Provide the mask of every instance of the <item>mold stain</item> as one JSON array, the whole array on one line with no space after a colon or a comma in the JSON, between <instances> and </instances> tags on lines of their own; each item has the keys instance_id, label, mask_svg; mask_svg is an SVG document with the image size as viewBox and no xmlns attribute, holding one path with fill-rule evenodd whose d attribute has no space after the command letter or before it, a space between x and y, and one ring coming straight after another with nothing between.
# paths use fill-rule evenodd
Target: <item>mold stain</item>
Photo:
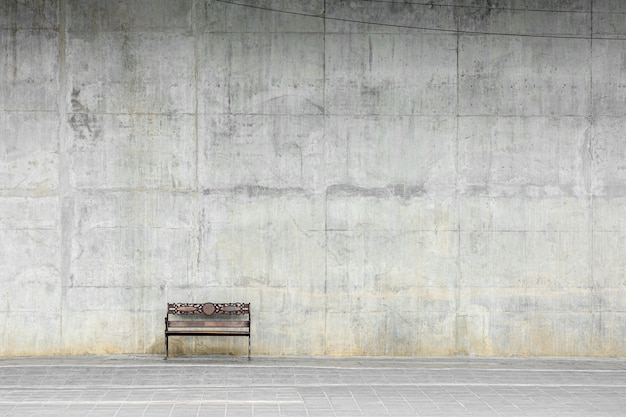
<instances>
[{"instance_id":1,"label":"mold stain","mask_svg":"<svg viewBox=\"0 0 626 417\"><path fill-rule=\"evenodd\" d=\"M74 131L75 135L74 147L78 150L84 150L84 148L92 146L102 138L102 129L97 121L96 116L85 113L74 113L69 119L69 126Z\"/></svg>"},{"instance_id":2,"label":"mold stain","mask_svg":"<svg viewBox=\"0 0 626 417\"><path fill-rule=\"evenodd\" d=\"M498 12L499 0L469 0L466 7L458 10L458 12L463 14L462 18L467 24L476 23L481 23L492 18Z\"/></svg>"},{"instance_id":3,"label":"mold stain","mask_svg":"<svg viewBox=\"0 0 626 417\"><path fill-rule=\"evenodd\" d=\"M85 112L89 110L78 100L78 97L80 93L80 89L76 88L72 89L71 97L71 101L72 111L75 112Z\"/></svg>"}]
</instances>

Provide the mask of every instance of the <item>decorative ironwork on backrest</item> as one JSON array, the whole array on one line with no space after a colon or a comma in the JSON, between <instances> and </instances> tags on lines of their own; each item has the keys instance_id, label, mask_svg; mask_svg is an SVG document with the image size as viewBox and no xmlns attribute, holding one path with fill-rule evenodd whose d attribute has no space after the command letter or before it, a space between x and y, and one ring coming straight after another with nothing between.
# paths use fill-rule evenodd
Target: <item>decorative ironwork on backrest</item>
<instances>
[{"instance_id":1,"label":"decorative ironwork on backrest","mask_svg":"<svg viewBox=\"0 0 626 417\"><path fill-rule=\"evenodd\" d=\"M242 303L238 302L232 303L214 303L208 302L206 303L168 303L168 314L177 315L205 315L209 316L214 315L250 315L249 303Z\"/></svg>"}]
</instances>

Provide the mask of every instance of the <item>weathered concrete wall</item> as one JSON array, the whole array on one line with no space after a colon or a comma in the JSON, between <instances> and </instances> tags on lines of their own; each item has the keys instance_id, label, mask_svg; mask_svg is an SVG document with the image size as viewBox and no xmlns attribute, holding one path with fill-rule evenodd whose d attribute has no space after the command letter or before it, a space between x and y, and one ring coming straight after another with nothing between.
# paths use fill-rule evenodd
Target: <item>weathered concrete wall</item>
<instances>
[{"instance_id":1,"label":"weathered concrete wall","mask_svg":"<svg viewBox=\"0 0 626 417\"><path fill-rule=\"evenodd\" d=\"M168 301L251 301L254 321L253 353L277 355L626 355L626 139L626 9L622 2L606 0L520 1L456 0L428 5L362 1L238 1L254 7L210 0L115 0L0 0L0 355L162 352L163 315ZM174 352L245 352L241 340L172 342Z\"/></svg>"}]
</instances>

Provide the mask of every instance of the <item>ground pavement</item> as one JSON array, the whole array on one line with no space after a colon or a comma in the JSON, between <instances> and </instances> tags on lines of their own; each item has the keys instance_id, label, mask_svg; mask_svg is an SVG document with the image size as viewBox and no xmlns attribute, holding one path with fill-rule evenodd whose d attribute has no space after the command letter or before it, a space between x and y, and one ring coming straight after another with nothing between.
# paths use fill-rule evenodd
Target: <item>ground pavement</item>
<instances>
[{"instance_id":1,"label":"ground pavement","mask_svg":"<svg viewBox=\"0 0 626 417\"><path fill-rule=\"evenodd\" d=\"M0 416L39 417L177 417L215 416L224 417L260 417L447 416L566 416L571 417L626 416L626 362L620 359L504 358L303 358L261 357L246 358L225 356L173 358L167 361L157 356L117 356L101 357L0 358Z\"/></svg>"}]
</instances>

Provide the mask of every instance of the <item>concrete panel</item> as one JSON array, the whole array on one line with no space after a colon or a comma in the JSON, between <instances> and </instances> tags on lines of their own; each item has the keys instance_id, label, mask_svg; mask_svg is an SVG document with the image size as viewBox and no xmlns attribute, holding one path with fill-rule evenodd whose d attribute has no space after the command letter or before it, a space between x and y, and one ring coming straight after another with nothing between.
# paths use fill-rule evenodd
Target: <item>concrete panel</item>
<instances>
[{"instance_id":1,"label":"concrete panel","mask_svg":"<svg viewBox=\"0 0 626 417\"><path fill-rule=\"evenodd\" d=\"M491 355L579 355L594 349L594 320L590 312L594 310L596 303L593 292L596 267L592 262L591 217L591 202L585 197L534 198L522 197L504 198L472 197L461 200L460 299L457 341L459 350L468 354Z\"/></svg>"},{"instance_id":2,"label":"concrete panel","mask_svg":"<svg viewBox=\"0 0 626 417\"><path fill-rule=\"evenodd\" d=\"M425 193L436 195L448 195L453 193L455 188L455 146L456 124L453 118L399 117L330 117L325 130L338 138L337 143L345 143L346 183L366 188L371 187L404 186L404 193L408 196L419 195Z\"/></svg>"},{"instance_id":3,"label":"concrete panel","mask_svg":"<svg viewBox=\"0 0 626 417\"><path fill-rule=\"evenodd\" d=\"M108 309L97 311L87 309L64 315L63 338L63 354L94 355L119 354L130 351L151 351L143 339L141 333L136 330L146 328L145 314L128 311L131 306L131 303L122 310ZM99 292L93 293L91 297L113 296L110 292L101 288ZM159 330L162 334L164 326L162 321ZM152 333L157 333L157 328L151 328ZM159 350L163 352L163 347L159 345Z\"/></svg>"},{"instance_id":4,"label":"concrete panel","mask_svg":"<svg viewBox=\"0 0 626 417\"><path fill-rule=\"evenodd\" d=\"M70 285L85 286L132 286L151 285L163 287L170 285L187 285L196 278L193 270L195 238L186 230L150 229L98 229L90 230L88 240L85 235L76 237L85 239L76 242L73 251Z\"/></svg>"},{"instance_id":5,"label":"concrete panel","mask_svg":"<svg viewBox=\"0 0 626 417\"><path fill-rule=\"evenodd\" d=\"M524 260L510 254L522 254L526 244L526 234L522 232L461 232L460 251L462 255L460 261L461 285L465 287L517 287L524 286L526 275L526 265ZM548 259L546 260L551 266L551 272L544 270L541 277L534 277L548 283L555 279L556 265ZM554 252L555 243L552 241L552 252Z\"/></svg>"},{"instance_id":6,"label":"concrete panel","mask_svg":"<svg viewBox=\"0 0 626 417\"><path fill-rule=\"evenodd\" d=\"M594 263L594 281L601 288L611 290L626 287L626 260L624 259L623 252L626 248L626 232L621 230L616 232L598 232L594 233L593 259Z\"/></svg>"},{"instance_id":7,"label":"concrete panel","mask_svg":"<svg viewBox=\"0 0 626 417\"><path fill-rule=\"evenodd\" d=\"M65 318L84 313L91 312L94 319L103 320L107 320L107 314L114 313L121 314L125 312L146 312L147 310L143 305L143 294L152 295L156 291L162 292L162 289L154 289L147 287L143 287L138 283L129 282L120 286L106 284L90 286L71 285L67 288L63 308ZM130 316L122 321L117 322L117 326L132 329L135 326ZM164 314L167 306L164 300L161 308ZM117 327L111 320L110 324L111 328ZM68 331L75 332L80 330L68 328ZM106 334L101 328L100 332Z\"/></svg>"},{"instance_id":8,"label":"concrete panel","mask_svg":"<svg viewBox=\"0 0 626 417\"><path fill-rule=\"evenodd\" d=\"M616 312L608 311L600 314L598 319L599 335L601 349L600 352L612 352L610 354L618 357L626 355L626 344L623 336L626 332L626 313L622 312Z\"/></svg>"},{"instance_id":9,"label":"concrete panel","mask_svg":"<svg viewBox=\"0 0 626 417\"><path fill-rule=\"evenodd\" d=\"M326 222L328 231L336 231L357 232L365 230L383 232L394 234L405 232L422 231L443 231L450 232L458 229L458 222L457 203L455 198L436 198L430 195L413 195L409 187L398 186L394 187L362 189L356 187L338 186L329 188L326 199Z\"/></svg>"},{"instance_id":10,"label":"concrete panel","mask_svg":"<svg viewBox=\"0 0 626 417\"><path fill-rule=\"evenodd\" d=\"M327 35L325 45L326 50L325 61L326 84L324 107L329 114L350 115L450 115L456 112L456 38L445 35L393 35L357 33L358 34Z\"/></svg>"},{"instance_id":11,"label":"concrete panel","mask_svg":"<svg viewBox=\"0 0 626 417\"><path fill-rule=\"evenodd\" d=\"M0 230L0 239L3 243L0 252L0 291L2 297L0 304L3 326L3 343L0 349L1 355L51 354L58 351L60 338L60 309L61 279L59 271L59 231L54 229L32 229L8 229Z\"/></svg>"},{"instance_id":12,"label":"concrete panel","mask_svg":"<svg viewBox=\"0 0 626 417\"><path fill-rule=\"evenodd\" d=\"M0 189L9 190L26 190L41 193L49 192L56 189L58 185L58 177L59 161L57 133L59 128L58 116L53 113L29 112L0 112Z\"/></svg>"},{"instance_id":13,"label":"concrete panel","mask_svg":"<svg viewBox=\"0 0 626 417\"><path fill-rule=\"evenodd\" d=\"M559 237L559 288L577 287L584 288L588 288L594 286L594 270L592 256L593 237L587 232L560 232Z\"/></svg>"},{"instance_id":14,"label":"concrete panel","mask_svg":"<svg viewBox=\"0 0 626 417\"><path fill-rule=\"evenodd\" d=\"M458 16L458 29L463 32L478 33L495 33L507 35L542 36L574 36L586 37L591 33L591 11L590 2L585 0L572 0L547 2L543 1L508 1L495 3L461 0L454 9ZM594 30L595 28L595 15L594 17Z\"/></svg>"},{"instance_id":15,"label":"concrete panel","mask_svg":"<svg viewBox=\"0 0 626 417\"><path fill-rule=\"evenodd\" d=\"M296 2L285 0L260 2L252 0L243 0L236 3L226 2L210 1L197 5L201 10L203 19L199 22L199 29L206 32L253 33L282 33L289 32L318 33L324 31L324 21L321 17L324 12L324 0L317 0L302 2Z\"/></svg>"},{"instance_id":16,"label":"concrete panel","mask_svg":"<svg viewBox=\"0 0 626 417\"><path fill-rule=\"evenodd\" d=\"M61 350L61 323L60 314L55 311L31 312L25 313L21 311L10 312L0 311L0 320L3 324L0 328L0 336L3 341L0 353L3 356L22 356L51 355L58 354Z\"/></svg>"},{"instance_id":17,"label":"concrete panel","mask_svg":"<svg viewBox=\"0 0 626 417\"><path fill-rule=\"evenodd\" d=\"M60 91L58 83L58 54L59 48L57 31L45 29L0 29L0 110L53 111L57 109L58 95Z\"/></svg>"},{"instance_id":18,"label":"concrete panel","mask_svg":"<svg viewBox=\"0 0 626 417\"><path fill-rule=\"evenodd\" d=\"M576 287L572 285L566 285L562 287L546 288L520 287L497 288L489 287L468 287L459 289L461 302L460 309L462 313L474 311L478 308L483 312L490 315L504 312L508 313L557 312L586 313L594 309L596 301L593 294L591 286L585 287Z\"/></svg>"},{"instance_id":19,"label":"concrete panel","mask_svg":"<svg viewBox=\"0 0 626 417\"><path fill-rule=\"evenodd\" d=\"M322 200L298 195L271 195L249 196L245 194L226 195L210 194L205 197L203 213L203 226L200 260L200 276L205 280L203 285L265 288L266 287L304 289L314 293L324 291L324 250L325 238L323 232L324 222ZM272 309L270 305L256 307L262 309Z\"/></svg>"},{"instance_id":20,"label":"concrete panel","mask_svg":"<svg viewBox=\"0 0 626 417\"><path fill-rule=\"evenodd\" d=\"M334 312L330 312L327 316L326 324L327 330L326 334L327 354L340 356L349 355L379 355L386 350L385 347L388 333L386 327L388 313L383 312L360 311L356 310L348 313L343 312L339 313ZM408 334L404 334L405 339L411 336ZM416 337L414 337L413 345L416 345Z\"/></svg>"},{"instance_id":21,"label":"concrete panel","mask_svg":"<svg viewBox=\"0 0 626 417\"><path fill-rule=\"evenodd\" d=\"M593 130L594 134L590 151L592 156L591 165L591 189L596 196L618 197L622 197L626 196L626 188L625 184L626 176L626 166L623 161L626 156L626 148L624 144L623 132L626 127L626 120L622 117L610 117L598 117L594 124Z\"/></svg>"},{"instance_id":22,"label":"concrete panel","mask_svg":"<svg viewBox=\"0 0 626 417\"><path fill-rule=\"evenodd\" d=\"M449 232L411 232L391 234L390 233L361 231L349 233L337 232L328 234L327 280L326 287L330 290L327 295L329 311L349 312L355 311L454 311L454 288L456 280L456 265L457 247L456 234Z\"/></svg>"},{"instance_id":23,"label":"concrete panel","mask_svg":"<svg viewBox=\"0 0 626 417\"><path fill-rule=\"evenodd\" d=\"M207 286L266 287L291 288L304 288L314 291L323 289L323 281L324 259L321 247L324 241L323 233L305 232L278 231L268 230L220 231L204 233L203 242L200 275L203 285Z\"/></svg>"},{"instance_id":24,"label":"concrete panel","mask_svg":"<svg viewBox=\"0 0 626 417\"><path fill-rule=\"evenodd\" d=\"M273 311L265 311L254 315L253 319L257 324L253 329L252 350L253 354L266 355L321 355L325 353L325 340L324 336L325 324L325 311L315 311L310 307L305 311L282 310L278 307Z\"/></svg>"},{"instance_id":25,"label":"concrete panel","mask_svg":"<svg viewBox=\"0 0 626 417\"><path fill-rule=\"evenodd\" d=\"M269 226L279 232L300 232L304 234L324 231L325 218L323 197L318 195L302 193L297 190L251 187L238 187L228 190L206 190L203 197L202 223L206 225L207 232L214 231L226 232L231 231L255 232L262 231Z\"/></svg>"},{"instance_id":26,"label":"concrete panel","mask_svg":"<svg viewBox=\"0 0 626 417\"><path fill-rule=\"evenodd\" d=\"M59 21L59 0L50 0L46 1L34 0L28 0L24 1L4 1L0 2L0 29L17 29L38 28L57 29Z\"/></svg>"},{"instance_id":27,"label":"concrete panel","mask_svg":"<svg viewBox=\"0 0 626 417\"><path fill-rule=\"evenodd\" d=\"M371 312L355 310L349 313L333 312L328 313L326 323L327 354L338 356L361 355L410 356L420 355L425 356L448 355L455 351L454 341L455 337L454 313L436 312Z\"/></svg>"},{"instance_id":28,"label":"concrete panel","mask_svg":"<svg viewBox=\"0 0 626 417\"><path fill-rule=\"evenodd\" d=\"M624 65L626 61L626 46L623 41L607 40L594 40L592 52L593 56L592 64L593 78L593 114L599 116L618 116L622 118L626 115L626 108L624 104L626 101L626 69ZM623 16L619 14L615 16Z\"/></svg>"},{"instance_id":29,"label":"concrete panel","mask_svg":"<svg viewBox=\"0 0 626 417\"><path fill-rule=\"evenodd\" d=\"M330 0L325 2L326 31L330 33L424 33L429 34L433 32L456 32L456 22L454 8L455 1L451 0L439 1L435 4L414 2L360 2L340 0Z\"/></svg>"},{"instance_id":30,"label":"concrete panel","mask_svg":"<svg viewBox=\"0 0 626 417\"><path fill-rule=\"evenodd\" d=\"M201 37L198 80L198 91L199 112L218 114L307 114L318 115L324 112L324 37L320 34L236 33L232 34L208 34Z\"/></svg>"},{"instance_id":31,"label":"concrete panel","mask_svg":"<svg viewBox=\"0 0 626 417\"><path fill-rule=\"evenodd\" d=\"M459 121L459 182L469 192L497 195L527 195L531 197L568 195L583 196L587 194L588 187L589 153L589 122L586 118L572 117L546 118L541 117L462 117Z\"/></svg>"},{"instance_id":32,"label":"concrete panel","mask_svg":"<svg viewBox=\"0 0 626 417\"><path fill-rule=\"evenodd\" d=\"M66 49L67 59L68 87L68 111L79 112L114 113L190 113L194 111L195 85L194 38L181 34L162 32L151 33L139 32L109 33L111 32L86 33L77 32L69 37Z\"/></svg>"},{"instance_id":33,"label":"concrete panel","mask_svg":"<svg viewBox=\"0 0 626 417\"><path fill-rule=\"evenodd\" d=\"M574 232L583 233L591 229L591 219L592 208L590 200L584 197L564 197L542 198L512 197L474 197L468 196L460 199L460 220L461 230L468 231L494 231L539 232L543 231L560 232Z\"/></svg>"},{"instance_id":34,"label":"concrete panel","mask_svg":"<svg viewBox=\"0 0 626 417\"><path fill-rule=\"evenodd\" d=\"M568 116L587 116L591 109L591 64L590 41L585 39L525 38L490 36L461 36L459 40L459 114L465 115Z\"/></svg>"},{"instance_id":35,"label":"concrete panel","mask_svg":"<svg viewBox=\"0 0 626 417\"><path fill-rule=\"evenodd\" d=\"M137 193L94 194L81 195L76 200L75 207L70 286L85 287L134 287L149 286L160 287L189 285L195 278L195 265L197 253L197 232L193 226L197 221L193 210L195 198L185 195Z\"/></svg>"},{"instance_id":36,"label":"concrete panel","mask_svg":"<svg viewBox=\"0 0 626 417\"><path fill-rule=\"evenodd\" d=\"M506 313L493 315L490 320L490 329L487 341L491 348L491 354L498 356L517 355L546 356L579 356L591 353L594 319L589 313L577 313L534 312L530 313Z\"/></svg>"},{"instance_id":37,"label":"concrete panel","mask_svg":"<svg viewBox=\"0 0 626 417\"><path fill-rule=\"evenodd\" d=\"M621 276L621 282L614 287L609 287L610 283L604 288L598 291L597 299L597 305L601 310L603 312L619 312L623 313L626 312L626 283L624 283L623 276Z\"/></svg>"},{"instance_id":38,"label":"concrete panel","mask_svg":"<svg viewBox=\"0 0 626 417\"><path fill-rule=\"evenodd\" d=\"M621 12L623 9L623 5L620 0L595 0L592 2L593 14L593 29L594 37L609 38L622 38L626 33L626 23Z\"/></svg>"},{"instance_id":39,"label":"concrete panel","mask_svg":"<svg viewBox=\"0 0 626 417\"><path fill-rule=\"evenodd\" d=\"M68 11L67 26L68 32L104 32L127 31L161 31L165 30L192 31L194 16L192 12L193 0L181 0L174 2L166 0L135 0L131 1L113 0L104 2L96 0L67 0Z\"/></svg>"},{"instance_id":40,"label":"concrete panel","mask_svg":"<svg viewBox=\"0 0 626 417\"><path fill-rule=\"evenodd\" d=\"M71 179L74 186L84 189L146 188L168 190L188 190L195 187L196 147L194 136L194 121L189 115L101 115L82 113L69 115L68 128L71 136L69 150L71 165Z\"/></svg>"},{"instance_id":41,"label":"concrete panel","mask_svg":"<svg viewBox=\"0 0 626 417\"><path fill-rule=\"evenodd\" d=\"M0 346L0 355L25 355L52 354L59 351L61 336L60 330L61 294L60 256L61 248L59 244L59 202L57 197L45 197L9 196L0 198L0 240L2 244L0 248L0 316L0 336L4 342Z\"/></svg>"},{"instance_id":42,"label":"concrete panel","mask_svg":"<svg viewBox=\"0 0 626 417\"><path fill-rule=\"evenodd\" d=\"M591 286L590 240L588 233L564 232L461 232L461 287L529 288L552 289L571 286L586 288Z\"/></svg>"},{"instance_id":43,"label":"concrete panel","mask_svg":"<svg viewBox=\"0 0 626 417\"><path fill-rule=\"evenodd\" d=\"M199 61L197 79L197 89L198 111L202 113L217 114L227 114L230 108L231 90L230 74L232 67L233 44L237 43L241 50L246 35L236 35L224 33L215 34L204 34L198 38L199 42L197 49ZM223 5L216 1L215 5ZM200 128L200 133L205 129Z\"/></svg>"},{"instance_id":44,"label":"concrete panel","mask_svg":"<svg viewBox=\"0 0 626 417\"><path fill-rule=\"evenodd\" d=\"M228 116L204 117L199 122L198 180L203 188L216 189L245 186L273 189L322 188L327 178L328 163L325 158L330 153L323 139L324 124L322 116L240 115L242 116Z\"/></svg>"},{"instance_id":45,"label":"concrete panel","mask_svg":"<svg viewBox=\"0 0 626 417\"><path fill-rule=\"evenodd\" d=\"M164 320L167 305L166 290L162 287L134 287L130 285L121 287L101 286L91 287L69 287L64 298L63 315L62 342L61 353L66 354L118 354L130 352L162 353L164 348L163 338Z\"/></svg>"},{"instance_id":46,"label":"concrete panel","mask_svg":"<svg viewBox=\"0 0 626 417\"><path fill-rule=\"evenodd\" d=\"M56 196L35 198L31 197L15 196L10 197L0 197L0 230L42 230L46 229L51 230L59 230L59 201Z\"/></svg>"},{"instance_id":47,"label":"concrete panel","mask_svg":"<svg viewBox=\"0 0 626 417\"><path fill-rule=\"evenodd\" d=\"M74 226L75 230L89 231L100 228L123 229L138 229L136 228L175 230L193 230L197 228L196 206L197 200L196 194L140 191L126 192L122 191L112 192L91 192L76 193Z\"/></svg>"},{"instance_id":48,"label":"concrete panel","mask_svg":"<svg viewBox=\"0 0 626 417\"><path fill-rule=\"evenodd\" d=\"M19 312L24 314L49 312L58 315L60 306L59 301L61 290L58 267L54 259L46 259L42 262L34 262L34 259L45 256L43 250L39 250L27 260L22 260L23 264L30 260L30 265L18 270L14 270L7 268L2 268L2 274L5 278L0 284L3 293L6 298L2 307L2 311L15 313ZM20 243L8 239L13 237L4 232L3 237L7 238L7 243L18 247ZM33 248L21 246L19 249L26 252L32 252ZM19 337L19 332L14 336ZM16 256L14 252L10 254ZM3 258L7 255L3 253Z\"/></svg>"},{"instance_id":49,"label":"concrete panel","mask_svg":"<svg viewBox=\"0 0 626 417\"><path fill-rule=\"evenodd\" d=\"M622 232L626 231L626 225L623 221L626 215L626 197L594 197L592 201L593 203L593 229L595 234L606 232L611 232L616 235Z\"/></svg>"},{"instance_id":50,"label":"concrete panel","mask_svg":"<svg viewBox=\"0 0 626 417\"><path fill-rule=\"evenodd\" d=\"M53 229L12 229L0 230L3 243L0 255L3 273L3 283L10 283L15 284L15 291L19 291L21 283L15 280L22 279L38 287L37 278L46 279L40 284L43 289L46 283L58 283L58 264L59 248L58 244L59 232ZM8 304L16 299L8 298L3 301ZM54 285L47 289L51 292L55 290ZM27 294L22 294L23 297L31 297Z\"/></svg>"}]
</instances>

